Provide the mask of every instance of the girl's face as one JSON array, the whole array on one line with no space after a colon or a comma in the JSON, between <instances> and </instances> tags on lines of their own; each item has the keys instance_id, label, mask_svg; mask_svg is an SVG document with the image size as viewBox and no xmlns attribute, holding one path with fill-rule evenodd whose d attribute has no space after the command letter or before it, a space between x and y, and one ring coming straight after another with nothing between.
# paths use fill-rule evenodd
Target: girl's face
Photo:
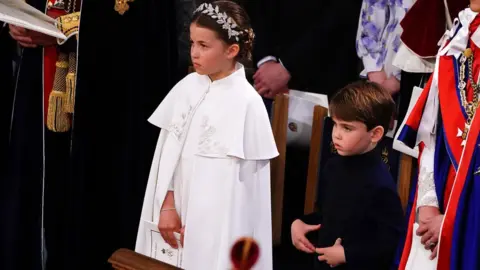
<instances>
[{"instance_id":1,"label":"girl's face","mask_svg":"<svg viewBox=\"0 0 480 270\"><path fill-rule=\"evenodd\" d=\"M191 51L191 59L197 73L204 75L211 75L220 73L231 67L236 56L239 48L237 44L229 45L219 38L215 32L207 28L199 26L195 23L192 23L190 27Z\"/></svg>"}]
</instances>

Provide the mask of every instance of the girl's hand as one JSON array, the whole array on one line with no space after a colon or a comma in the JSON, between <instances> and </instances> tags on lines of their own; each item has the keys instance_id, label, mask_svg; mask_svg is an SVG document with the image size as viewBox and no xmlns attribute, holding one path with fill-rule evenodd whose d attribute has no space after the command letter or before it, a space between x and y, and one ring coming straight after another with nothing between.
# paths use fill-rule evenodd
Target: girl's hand
<instances>
[{"instance_id":1,"label":"girl's hand","mask_svg":"<svg viewBox=\"0 0 480 270\"><path fill-rule=\"evenodd\" d=\"M181 222L180 218L176 210L172 208L165 208L165 210L160 212L160 216L158 226L160 233L165 241L173 248L176 249L178 248L177 241L174 235L174 232L182 233L183 237Z\"/></svg>"}]
</instances>

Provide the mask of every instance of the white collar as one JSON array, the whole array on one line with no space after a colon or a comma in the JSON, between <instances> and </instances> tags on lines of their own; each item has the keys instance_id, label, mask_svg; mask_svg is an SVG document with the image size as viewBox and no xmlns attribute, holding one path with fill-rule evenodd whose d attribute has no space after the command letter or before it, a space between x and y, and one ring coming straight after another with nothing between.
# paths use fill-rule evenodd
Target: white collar
<instances>
[{"instance_id":1,"label":"white collar","mask_svg":"<svg viewBox=\"0 0 480 270\"><path fill-rule=\"evenodd\" d=\"M201 75L202 79L203 80L209 84L217 86L218 85L223 85L228 84L238 78L242 78L245 79L246 75L244 67L242 64L237 62L235 66L235 71L231 74L223 78L212 82L208 75Z\"/></svg>"},{"instance_id":2,"label":"white collar","mask_svg":"<svg viewBox=\"0 0 480 270\"><path fill-rule=\"evenodd\" d=\"M450 32L450 35L452 38L449 44L439 52L440 55L453 55L457 58L464 52L467 47L469 39L469 28L471 23L476 17L479 13L472 11L469 7L460 12L458 17L453 23L453 27ZM480 26L473 34L471 38L474 44L478 47L480 47Z\"/></svg>"}]
</instances>

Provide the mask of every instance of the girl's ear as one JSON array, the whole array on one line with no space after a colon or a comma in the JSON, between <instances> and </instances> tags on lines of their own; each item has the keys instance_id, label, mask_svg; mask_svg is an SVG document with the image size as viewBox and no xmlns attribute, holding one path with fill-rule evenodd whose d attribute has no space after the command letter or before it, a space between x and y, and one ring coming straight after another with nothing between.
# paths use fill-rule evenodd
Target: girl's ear
<instances>
[{"instance_id":1,"label":"girl's ear","mask_svg":"<svg viewBox=\"0 0 480 270\"><path fill-rule=\"evenodd\" d=\"M226 54L228 59L235 59L239 53L240 49L240 46L237 44L231 44L227 49Z\"/></svg>"}]
</instances>

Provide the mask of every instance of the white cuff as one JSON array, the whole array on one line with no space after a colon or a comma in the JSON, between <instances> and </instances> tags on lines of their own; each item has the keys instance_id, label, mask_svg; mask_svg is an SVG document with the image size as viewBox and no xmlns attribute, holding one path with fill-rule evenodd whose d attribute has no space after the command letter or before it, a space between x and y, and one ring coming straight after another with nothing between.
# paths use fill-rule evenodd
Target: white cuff
<instances>
[{"instance_id":1,"label":"white cuff","mask_svg":"<svg viewBox=\"0 0 480 270\"><path fill-rule=\"evenodd\" d=\"M265 63L269 61L273 61L277 62L277 58L273 56L267 56L263 58L259 61L258 60L257 67L259 67Z\"/></svg>"},{"instance_id":2,"label":"white cuff","mask_svg":"<svg viewBox=\"0 0 480 270\"><path fill-rule=\"evenodd\" d=\"M369 72L373 72L380 71L383 69L383 65L379 66L377 66L377 60L369 56L363 56L362 59L364 69L361 74L362 77L367 77Z\"/></svg>"},{"instance_id":3,"label":"white cuff","mask_svg":"<svg viewBox=\"0 0 480 270\"><path fill-rule=\"evenodd\" d=\"M288 73L289 72L287 68L283 63L280 58L279 60L278 58L279 63L285 68L285 71L286 69Z\"/></svg>"},{"instance_id":4,"label":"white cuff","mask_svg":"<svg viewBox=\"0 0 480 270\"><path fill-rule=\"evenodd\" d=\"M423 206L432 206L437 207L439 206L438 199L436 193L434 178L434 150L425 147L422 154L420 158L420 172L418 178L417 208ZM434 147L433 145L429 147Z\"/></svg>"},{"instance_id":5,"label":"white cuff","mask_svg":"<svg viewBox=\"0 0 480 270\"><path fill-rule=\"evenodd\" d=\"M433 172L427 172L425 168L422 168L419 175L418 184L418 195L417 208L423 206L430 206L439 207L439 205L436 193L434 180L433 176Z\"/></svg>"}]
</instances>

